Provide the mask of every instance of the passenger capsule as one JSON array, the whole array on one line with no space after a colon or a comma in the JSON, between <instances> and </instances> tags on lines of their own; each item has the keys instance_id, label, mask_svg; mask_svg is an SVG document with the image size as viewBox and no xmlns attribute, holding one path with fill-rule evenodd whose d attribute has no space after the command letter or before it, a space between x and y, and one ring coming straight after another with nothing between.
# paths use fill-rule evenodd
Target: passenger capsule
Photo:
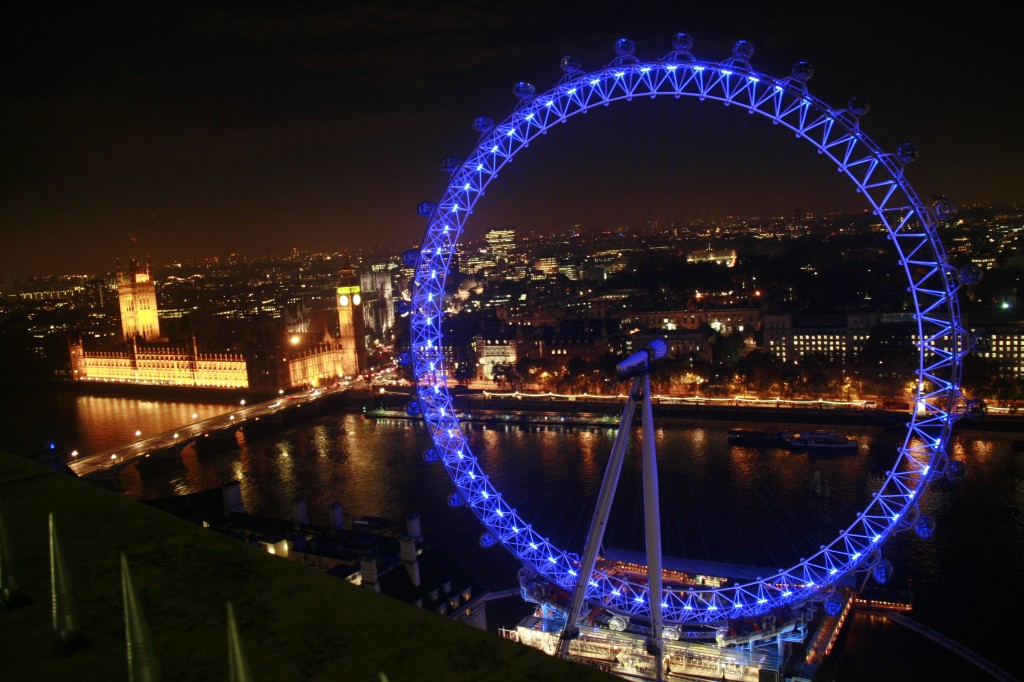
<instances>
[{"instance_id":1,"label":"passenger capsule","mask_svg":"<svg viewBox=\"0 0 1024 682\"><path fill-rule=\"evenodd\" d=\"M448 503L450 507L459 507L464 506L465 503L463 498L460 493L456 492L450 495L448 499Z\"/></svg>"},{"instance_id":2,"label":"passenger capsule","mask_svg":"<svg viewBox=\"0 0 1024 682\"><path fill-rule=\"evenodd\" d=\"M478 117L474 119L472 126L474 130L482 134L488 132L494 128L494 120L488 117Z\"/></svg>"},{"instance_id":3,"label":"passenger capsule","mask_svg":"<svg viewBox=\"0 0 1024 682\"><path fill-rule=\"evenodd\" d=\"M422 458L424 462L435 462L440 459L437 450L434 448L426 448L422 454Z\"/></svg>"},{"instance_id":4,"label":"passenger capsule","mask_svg":"<svg viewBox=\"0 0 1024 682\"><path fill-rule=\"evenodd\" d=\"M407 415L413 417L422 415L422 408L418 400L416 401L411 401L407 404L406 409Z\"/></svg>"},{"instance_id":5,"label":"passenger capsule","mask_svg":"<svg viewBox=\"0 0 1024 682\"><path fill-rule=\"evenodd\" d=\"M436 207L436 203L428 201L423 201L417 205L416 209L417 213L420 217L427 218L432 214Z\"/></svg>"},{"instance_id":6,"label":"passenger capsule","mask_svg":"<svg viewBox=\"0 0 1024 682\"><path fill-rule=\"evenodd\" d=\"M870 103L865 97L854 97L850 99L847 108L848 112L854 116L861 117L867 114L870 109Z\"/></svg>"},{"instance_id":7,"label":"passenger capsule","mask_svg":"<svg viewBox=\"0 0 1024 682\"><path fill-rule=\"evenodd\" d=\"M399 352L397 357L397 361L400 366L407 366L411 365L412 358L410 351L404 350ZM408 303L404 301L400 301L400 303Z\"/></svg>"},{"instance_id":8,"label":"passenger capsule","mask_svg":"<svg viewBox=\"0 0 1024 682\"><path fill-rule=\"evenodd\" d=\"M906 141L899 146L896 151L896 157L904 165L911 163L919 158L919 150L916 144L912 142Z\"/></svg>"},{"instance_id":9,"label":"passenger capsule","mask_svg":"<svg viewBox=\"0 0 1024 682\"><path fill-rule=\"evenodd\" d=\"M935 202L933 206L936 217L939 221L948 221L955 217L958 211L958 206L955 201L947 198L943 198Z\"/></svg>"},{"instance_id":10,"label":"passenger capsule","mask_svg":"<svg viewBox=\"0 0 1024 682\"><path fill-rule=\"evenodd\" d=\"M962 285L969 286L977 285L983 279L983 270L976 264L972 263L961 267L958 271L958 277Z\"/></svg>"},{"instance_id":11,"label":"passenger capsule","mask_svg":"<svg viewBox=\"0 0 1024 682\"><path fill-rule=\"evenodd\" d=\"M572 55L566 55L561 59L560 66L563 71L568 74L583 72L582 61L579 57Z\"/></svg>"},{"instance_id":12,"label":"passenger capsule","mask_svg":"<svg viewBox=\"0 0 1024 682\"><path fill-rule=\"evenodd\" d=\"M966 465L962 462L958 460L952 460L947 464L945 475L948 480L954 483L961 483L967 478Z\"/></svg>"},{"instance_id":13,"label":"passenger capsule","mask_svg":"<svg viewBox=\"0 0 1024 682\"><path fill-rule=\"evenodd\" d=\"M823 607L826 614L832 617L839 615L843 607L843 599L834 591L828 593L823 602Z\"/></svg>"},{"instance_id":14,"label":"passenger capsule","mask_svg":"<svg viewBox=\"0 0 1024 682\"><path fill-rule=\"evenodd\" d=\"M886 584L892 577L894 570L892 562L884 558L872 567L872 576L877 584Z\"/></svg>"},{"instance_id":15,"label":"passenger capsule","mask_svg":"<svg viewBox=\"0 0 1024 682\"><path fill-rule=\"evenodd\" d=\"M672 38L672 44L675 51L684 52L689 52L692 50L694 43L693 37L685 33L681 32L675 34Z\"/></svg>"},{"instance_id":16,"label":"passenger capsule","mask_svg":"<svg viewBox=\"0 0 1024 682\"><path fill-rule=\"evenodd\" d=\"M528 100L534 97L536 93L534 85L530 83L520 81L513 87L513 92L516 97L522 101Z\"/></svg>"},{"instance_id":17,"label":"passenger capsule","mask_svg":"<svg viewBox=\"0 0 1024 682\"><path fill-rule=\"evenodd\" d=\"M734 45L732 49L733 57L739 60L747 61L754 55L754 47L752 43L746 40L739 40Z\"/></svg>"},{"instance_id":18,"label":"passenger capsule","mask_svg":"<svg viewBox=\"0 0 1024 682\"><path fill-rule=\"evenodd\" d=\"M609 629L619 632L625 631L628 625L628 618L624 616L620 616L616 615L609 619L608 624Z\"/></svg>"},{"instance_id":19,"label":"passenger capsule","mask_svg":"<svg viewBox=\"0 0 1024 682\"><path fill-rule=\"evenodd\" d=\"M488 532L484 532L479 539L479 546L483 548L489 548L494 547L497 543L497 539L492 533Z\"/></svg>"},{"instance_id":20,"label":"passenger capsule","mask_svg":"<svg viewBox=\"0 0 1024 682\"><path fill-rule=\"evenodd\" d=\"M453 173L461 166L462 162L458 157L450 156L446 156L441 160L440 167L441 170L447 173Z\"/></svg>"},{"instance_id":21,"label":"passenger capsule","mask_svg":"<svg viewBox=\"0 0 1024 682\"><path fill-rule=\"evenodd\" d=\"M928 539L932 537L934 533L936 525L935 519L931 516L927 515L923 515L918 518L914 525L914 531L921 539Z\"/></svg>"},{"instance_id":22,"label":"passenger capsule","mask_svg":"<svg viewBox=\"0 0 1024 682\"><path fill-rule=\"evenodd\" d=\"M627 38L619 38L615 44L615 52L621 56L632 56L635 51L635 45L633 41Z\"/></svg>"},{"instance_id":23,"label":"passenger capsule","mask_svg":"<svg viewBox=\"0 0 1024 682\"><path fill-rule=\"evenodd\" d=\"M810 63L806 61L798 61L792 68L791 73L793 78L801 82L805 83L813 77L814 69Z\"/></svg>"},{"instance_id":24,"label":"passenger capsule","mask_svg":"<svg viewBox=\"0 0 1024 682\"><path fill-rule=\"evenodd\" d=\"M410 267L415 267L418 261L420 253L419 249L411 249L404 252L402 256L402 261L405 266Z\"/></svg>"}]
</instances>

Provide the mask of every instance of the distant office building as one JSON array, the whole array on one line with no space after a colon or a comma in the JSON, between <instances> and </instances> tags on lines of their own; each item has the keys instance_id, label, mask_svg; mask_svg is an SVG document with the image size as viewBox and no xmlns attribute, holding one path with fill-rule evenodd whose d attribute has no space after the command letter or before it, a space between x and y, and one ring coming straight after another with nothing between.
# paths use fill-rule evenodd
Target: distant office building
<instances>
[{"instance_id":1,"label":"distant office building","mask_svg":"<svg viewBox=\"0 0 1024 682\"><path fill-rule=\"evenodd\" d=\"M643 332L616 335L612 340L610 347L610 352L617 357L627 357L646 348L652 340L658 339L666 343L667 349L667 357L674 358L688 358L692 360L711 362L713 358L713 340L716 335L712 332L705 333L693 330L672 330L674 331Z\"/></svg>"},{"instance_id":2,"label":"distant office building","mask_svg":"<svg viewBox=\"0 0 1024 682\"><path fill-rule=\"evenodd\" d=\"M720 250L709 250L692 252L688 253L686 259L688 263L693 263L710 262L728 267L734 267L736 263L737 257L735 250L728 249Z\"/></svg>"},{"instance_id":3,"label":"distant office building","mask_svg":"<svg viewBox=\"0 0 1024 682\"><path fill-rule=\"evenodd\" d=\"M797 360L806 355L824 355L834 362L844 362L860 354L870 338L872 328L876 326L877 316L872 312L840 313L835 314L799 316L789 312L763 313L764 350L783 363Z\"/></svg>"},{"instance_id":4,"label":"distant office building","mask_svg":"<svg viewBox=\"0 0 1024 682\"><path fill-rule=\"evenodd\" d=\"M485 233L483 243L472 247L467 247L468 253L462 262L466 264L466 271L470 273L482 273L489 274L495 270L504 271L511 267L515 252L515 231L510 229L492 230Z\"/></svg>"},{"instance_id":5,"label":"distant office building","mask_svg":"<svg viewBox=\"0 0 1024 682\"><path fill-rule=\"evenodd\" d=\"M510 263L513 259L516 248L516 232L512 229L495 229L485 233L484 238L489 252L494 263L499 265Z\"/></svg>"},{"instance_id":6,"label":"distant office building","mask_svg":"<svg viewBox=\"0 0 1024 682\"><path fill-rule=\"evenodd\" d=\"M472 252L465 260L466 270L471 273L484 273L493 269L496 265L491 255L486 248L481 248Z\"/></svg>"},{"instance_id":7,"label":"distant office building","mask_svg":"<svg viewBox=\"0 0 1024 682\"><path fill-rule=\"evenodd\" d=\"M541 280L545 279L550 276L554 276L558 273L559 263L557 258L553 257L543 257L534 260L532 268L533 272L533 278Z\"/></svg>"},{"instance_id":8,"label":"distant office building","mask_svg":"<svg viewBox=\"0 0 1024 682\"><path fill-rule=\"evenodd\" d=\"M527 356L539 359L549 359L564 367L569 361L575 359L594 364L609 353L608 336L605 330L597 326L579 326L569 329L562 326L543 326L532 334L523 337L519 345L520 356Z\"/></svg>"},{"instance_id":9,"label":"distant office building","mask_svg":"<svg viewBox=\"0 0 1024 682\"><path fill-rule=\"evenodd\" d=\"M1024 322L1009 320L999 320L997 315L988 316L980 314L972 314L968 327L973 337L975 354L986 360L997 369L1014 378L1024 378Z\"/></svg>"},{"instance_id":10,"label":"distant office building","mask_svg":"<svg viewBox=\"0 0 1024 682\"><path fill-rule=\"evenodd\" d=\"M561 275L572 281L577 281L581 279L582 268L580 264L572 263L566 263L568 264L559 265L557 271Z\"/></svg>"},{"instance_id":11,"label":"distant office building","mask_svg":"<svg viewBox=\"0 0 1024 682\"><path fill-rule=\"evenodd\" d=\"M499 337L493 334L489 336L477 335L474 340L477 362L476 379L491 380L494 376L494 371L497 366L514 366L518 360L516 338L506 335Z\"/></svg>"},{"instance_id":12,"label":"distant office building","mask_svg":"<svg viewBox=\"0 0 1024 682\"><path fill-rule=\"evenodd\" d=\"M662 310L625 313L623 320L623 325L633 325L643 329L659 329L667 331L686 330L694 330L705 324L711 326L716 332L723 333L753 331L761 328L761 310L753 308L726 308L718 309L686 308L677 310Z\"/></svg>"}]
</instances>

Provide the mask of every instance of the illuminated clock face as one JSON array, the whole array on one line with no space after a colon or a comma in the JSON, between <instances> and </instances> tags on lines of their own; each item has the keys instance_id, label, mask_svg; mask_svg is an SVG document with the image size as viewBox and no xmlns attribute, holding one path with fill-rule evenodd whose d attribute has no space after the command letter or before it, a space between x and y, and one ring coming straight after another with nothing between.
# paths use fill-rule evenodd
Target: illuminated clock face
<instances>
[{"instance_id":1,"label":"illuminated clock face","mask_svg":"<svg viewBox=\"0 0 1024 682\"><path fill-rule=\"evenodd\" d=\"M342 306L348 306L349 304L349 300L348 296L343 294L344 295L340 295L339 300L339 304Z\"/></svg>"},{"instance_id":2,"label":"illuminated clock face","mask_svg":"<svg viewBox=\"0 0 1024 682\"><path fill-rule=\"evenodd\" d=\"M359 293L355 293L352 297L352 301L353 305L359 305L361 302L361 298Z\"/></svg>"}]
</instances>

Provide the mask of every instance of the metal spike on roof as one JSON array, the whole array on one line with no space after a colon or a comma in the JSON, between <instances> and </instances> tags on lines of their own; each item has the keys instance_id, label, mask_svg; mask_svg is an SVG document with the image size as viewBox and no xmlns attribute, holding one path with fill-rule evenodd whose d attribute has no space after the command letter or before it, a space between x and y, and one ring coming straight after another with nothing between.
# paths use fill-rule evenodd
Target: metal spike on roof
<instances>
[{"instance_id":1,"label":"metal spike on roof","mask_svg":"<svg viewBox=\"0 0 1024 682\"><path fill-rule=\"evenodd\" d=\"M227 601L228 646L230 682L254 682L249 670L249 667L238 632L232 603Z\"/></svg>"},{"instance_id":2,"label":"metal spike on roof","mask_svg":"<svg viewBox=\"0 0 1024 682\"><path fill-rule=\"evenodd\" d=\"M130 682L158 682L160 674L160 667L154 652L153 642L132 580L125 554L120 553L122 591L123 595L128 676Z\"/></svg>"},{"instance_id":3,"label":"metal spike on roof","mask_svg":"<svg viewBox=\"0 0 1024 682\"><path fill-rule=\"evenodd\" d=\"M81 640L77 602L72 592L69 572L65 563L56 527L54 513L49 513L49 540L52 625L58 636L58 642L62 651L67 653L77 647Z\"/></svg>"}]
</instances>

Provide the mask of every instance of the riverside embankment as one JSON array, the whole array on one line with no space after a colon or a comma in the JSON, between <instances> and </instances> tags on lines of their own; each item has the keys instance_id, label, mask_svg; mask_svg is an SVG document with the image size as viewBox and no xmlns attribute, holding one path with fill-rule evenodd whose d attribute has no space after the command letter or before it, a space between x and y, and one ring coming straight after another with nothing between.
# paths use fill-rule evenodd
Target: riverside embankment
<instances>
[{"instance_id":1,"label":"riverside embankment","mask_svg":"<svg viewBox=\"0 0 1024 682\"><path fill-rule=\"evenodd\" d=\"M753 405L727 401L701 402L697 401L677 402L655 401L652 406L655 419L694 421L710 420L743 423L790 424L826 424L840 426L868 426L897 429L904 428L910 419L909 412L866 407L862 408L837 407L826 401L810 406L791 406L784 403ZM573 417L579 415L589 419L594 416L620 418L625 399L604 398L596 399L577 398L573 399L521 396L517 398L498 397L481 393L465 393L453 395L453 404L460 413L551 413ZM987 415L979 420L961 419L956 422L955 430L986 431L1024 434L1024 415ZM351 391L348 399L353 406L358 405L367 409L403 409L412 398L412 393Z\"/></svg>"}]
</instances>

